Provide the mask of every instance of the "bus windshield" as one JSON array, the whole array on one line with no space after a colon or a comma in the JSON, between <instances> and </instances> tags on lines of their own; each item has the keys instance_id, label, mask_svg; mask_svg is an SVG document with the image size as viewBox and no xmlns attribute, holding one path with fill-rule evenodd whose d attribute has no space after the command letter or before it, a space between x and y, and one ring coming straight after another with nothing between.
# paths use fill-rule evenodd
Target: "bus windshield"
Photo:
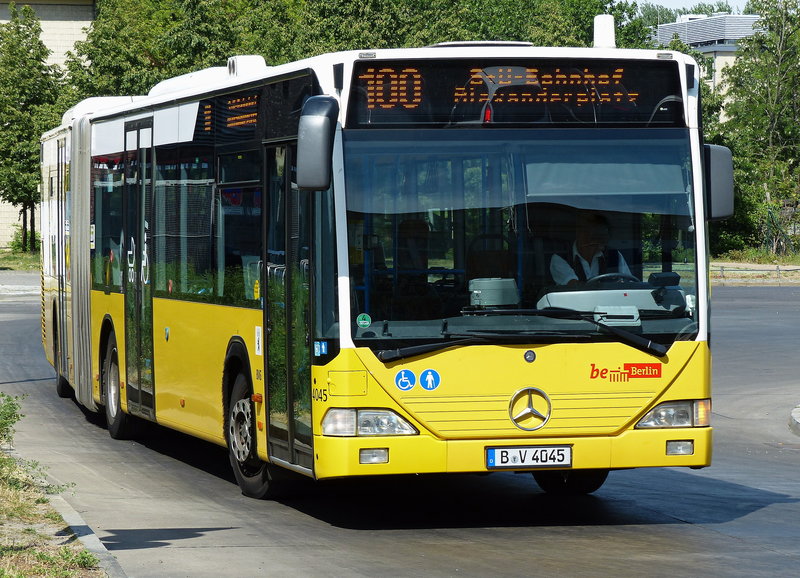
<instances>
[{"instance_id":1,"label":"bus windshield","mask_svg":"<svg viewBox=\"0 0 800 578\"><path fill-rule=\"evenodd\" d=\"M517 339L527 343L616 339L602 324L616 326L664 344L696 337L697 263L689 134L686 128L562 129L523 129L489 128L345 130L344 142L348 248L353 336L356 344L382 350L468 337ZM568 316L545 314L556 309L580 313Z\"/></svg>"}]
</instances>

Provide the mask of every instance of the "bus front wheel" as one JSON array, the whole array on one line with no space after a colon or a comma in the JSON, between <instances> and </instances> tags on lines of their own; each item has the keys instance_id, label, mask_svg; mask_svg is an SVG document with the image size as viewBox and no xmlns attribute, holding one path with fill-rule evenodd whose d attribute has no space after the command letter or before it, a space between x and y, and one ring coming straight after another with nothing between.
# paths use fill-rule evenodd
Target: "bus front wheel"
<instances>
[{"instance_id":1,"label":"bus front wheel","mask_svg":"<svg viewBox=\"0 0 800 578\"><path fill-rule=\"evenodd\" d=\"M243 495L259 499L267 497L271 494L272 486L270 467L258 457L256 451L253 403L251 399L251 389L247 377L242 373L238 373L233 384L225 426L225 432L229 453L230 462L237 482Z\"/></svg>"},{"instance_id":2,"label":"bus front wheel","mask_svg":"<svg viewBox=\"0 0 800 578\"><path fill-rule=\"evenodd\" d=\"M533 477L541 489L550 494L563 495L576 495L589 494L599 489L605 481L608 475L608 470L600 469L590 470L542 470L533 472Z\"/></svg>"},{"instance_id":3,"label":"bus front wheel","mask_svg":"<svg viewBox=\"0 0 800 578\"><path fill-rule=\"evenodd\" d=\"M121 393L119 364L116 340L113 334L109 337L104 360L102 377L105 400L105 412L109 434L115 439L129 439L132 435L133 431L132 417L124 413L121 408Z\"/></svg>"}]
</instances>

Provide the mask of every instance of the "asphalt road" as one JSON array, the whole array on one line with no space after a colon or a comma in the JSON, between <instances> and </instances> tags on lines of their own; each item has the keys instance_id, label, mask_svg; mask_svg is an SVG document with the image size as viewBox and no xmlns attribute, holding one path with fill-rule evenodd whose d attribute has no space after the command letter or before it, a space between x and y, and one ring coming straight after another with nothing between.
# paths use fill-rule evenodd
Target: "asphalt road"
<instances>
[{"instance_id":1,"label":"asphalt road","mask_svg":"<svg viewBox=\"0 0 800 578\"><path fill-rule=\"evenodd\" d=\"M41 462L58 482L76 484L63 495L130 576L275 576L291 574L338 576L483 576L487 575L654 576L697 575L730 576L796 576L800 556L800 439L788 427L789 415L800 399L795 361L800 323L800 287L716 287L713 314L715 456L712 467L701 471L660 469L612 472L607 483L593 496L561 501L541 493L528 475L410 477L298 485L295 494L279 501L254 501L241 496L234 482L223 450L162 428L152 428L140 442L121 442L110 439L101 421L55 394L53 372L41 354L38 297L8 295L0 299L0 391L26 395L15 446L21 456Z\"/></svg>"}]
</instances>

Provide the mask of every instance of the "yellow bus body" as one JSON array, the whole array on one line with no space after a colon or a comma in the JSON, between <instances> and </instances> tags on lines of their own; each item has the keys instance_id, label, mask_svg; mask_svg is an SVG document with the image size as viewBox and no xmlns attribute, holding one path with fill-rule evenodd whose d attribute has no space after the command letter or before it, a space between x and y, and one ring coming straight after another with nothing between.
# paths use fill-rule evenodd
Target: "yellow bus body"
<instances>
[{"instance_id":1,"label":"yellow bus body","mask_svg":"<svg viewBox=\"0 0 800 578\"><path fill-rule=\"evenodd\" d=\"M325 392L313 400L314 477L320 479L364 475L420 473L485 472L487 447L572 445L574 469L613 469L673 466L704 467L711 463L712 428L635 429L637 421L651 408L664 401L710 398L710 352L705 342L675 342L665 358L658 359L619 343L486 346L478 345L450 349L429 357L383 365L369 349L344 349L329 365L313 367L311 388ZM243 340L249 352L254 395L267 399L263 377L263 356L257 355L256 328L261 326L261 311L154 298L153 315L156 422L224 447L224 414L221 385L225 351L232 337ZM338 437L322 435L321 422L328 408L391 408L413 424L420 434L410 436ZM543 428L529 433L515 427L509 416L509 400L514 393L527 386L544 390L552 401L552 418ZM92 351L99 352L101 328L107 320L114 324L118 350L124 350L123 294L92 291ZM432 392L418 386L404 393L394 385L395 375L404 368L420 375L433 366L441 376L441 384ZM255 403L258 456L267 462L266 403ZM390 452L388 464L359 464L360 449L385 448ZM666 455L667 441L693 441L694 455ZM659 377L637 377L623 370L632 364L661 368ZM99 355L93 355L94 399L101 404ZM536 360L529 364L523 355L530 350L536 352ZM120 356L120 373L125 376L124 356ZM122 396L122 409L127 410L126 396Z\"/></svg>"},{"instance_id":2,"label":"yellow bus body","mask_svg":"<svg viewBox=\"0 0 800 578\"><path fill-rule=\"evenodd\" d=\"M153 299L154 360L156 389L156 416L157 422L224 446L222 391L223 370L226 352L231 338L243 341L250 353L251 379L254 394L265 395L262 373L257 371L264 358L255 356L255 327L261 325L262 311L165 299ZM262 403L261 412L256 418L265 424Z\"/></svg>"},{"instance_id":3,"label":"yellow bus body","mask_svg":"<svg viewBox=\"0 0 800 578\"><path fill-rule=\"evenodd\" d=\"M256 355L255 328L261 326L262 311L256 310L157 298L153 300L154 371L156 398L156 421L160 424L219 445L225 446L222 395L222 375L227 347L231 339L240 339L252 354L250 360L253 393L266 396L263 378L263 357ZM123 294L92 291L92 351L101 352L101 328L104 322L112 322L119 352L125 350L124 312L124 298ZM99 354L93 357L94 401L101 403ZM265 404L259 403L256 417L261 424L266 424ZM258 443L259 455L266 461L266 445L262 427L262 438ZM125 356L120 355L120 372L124 391ZM121 396L121 408L127 412L127 396Z\"/></svg>"},{"instance_id":4,"label":"yellow bus body","mask_svg":"<svg viewBox=\"0 0 800 578\"><path fill-rule=\"evenodd\" d=\"M91 302L91 317L92 329L91 333L92 369L92 397L96 403L102 404L101 391L101 377L102 369L100 360L105 355L104 346L101 342L101 329L104 322L109 322L118 326L115 334L118 351L125 351L124 312L124 295L120 293L108 293L100 291L92 291L90 296ZM125 356L120 354L119 359L121 376L125 376ZM127 396L121 396L120 402L123 410L127 412Z\"/></svg>"}]
</instances>

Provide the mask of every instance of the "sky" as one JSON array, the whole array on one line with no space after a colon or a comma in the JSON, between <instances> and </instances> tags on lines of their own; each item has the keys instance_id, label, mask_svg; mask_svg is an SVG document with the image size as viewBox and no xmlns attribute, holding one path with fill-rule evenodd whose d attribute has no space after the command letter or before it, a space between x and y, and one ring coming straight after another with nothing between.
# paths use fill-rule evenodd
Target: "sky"
<instances>
[{"instance_id":1,"label":"sky","mask_svg":"<svg viewBox=\"0 0 800 578\"><path fill-rule=\"evenodd\" d=\"M684 8L690 8L698 4L702 1L710 3L714 0L646 0L650 3L663 6L671 9ZM741 13L746 3L746 0L728 0L728 4L733 8L735 12Z\"/></svg>"}]
</instances>

